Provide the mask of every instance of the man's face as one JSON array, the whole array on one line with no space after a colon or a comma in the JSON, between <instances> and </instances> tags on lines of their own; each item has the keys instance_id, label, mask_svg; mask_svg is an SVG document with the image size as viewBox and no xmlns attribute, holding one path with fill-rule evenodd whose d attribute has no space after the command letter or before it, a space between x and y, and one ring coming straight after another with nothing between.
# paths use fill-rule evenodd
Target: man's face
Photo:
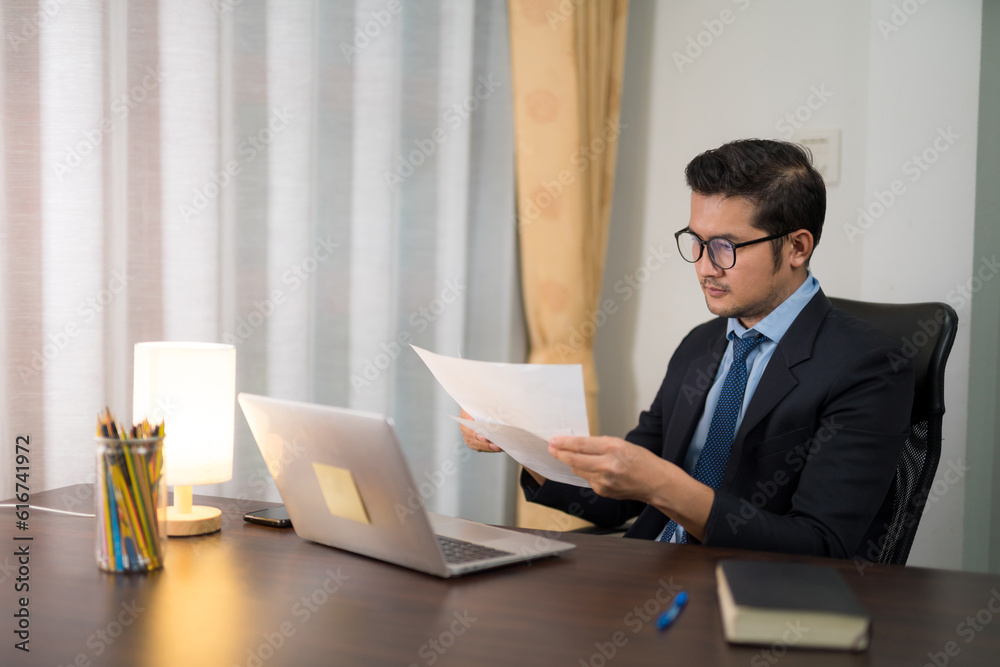
<instances>
[{"instance_id":1,"label":"man's face","mask_svg":"<svg viewBox=\"0 0 1000 667\"><path fill-rule=\"evenodd\" d=\"M772 245L769 241L736 249L736 261L732 268L723 270L711 263L707 246L695 266L709 311L718 316L738 318L745 328L751 328L794 292L804 279L804 272L795 272L787 259L789 242L784 240L781 264L775 269ZM704 241L719 236L736 244L761 238L769 234L750 225L754 209L753 204L741 197L706 196L692 193L689 229Z\"/></svg>"}]
</instances>

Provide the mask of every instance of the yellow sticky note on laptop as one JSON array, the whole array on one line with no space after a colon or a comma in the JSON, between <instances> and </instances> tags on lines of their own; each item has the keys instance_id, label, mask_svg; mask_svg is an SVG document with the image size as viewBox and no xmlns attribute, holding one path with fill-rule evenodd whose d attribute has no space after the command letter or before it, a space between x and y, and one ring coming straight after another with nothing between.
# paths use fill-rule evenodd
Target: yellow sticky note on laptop
<instances>
[{"instance_id":1,"label":"yellow sticky note on laptop","mask_svg":"<svg viewBox=\"0 0 1000 667\"><path fill-rule=\"evenodd\" d=\"M332 515L367 524L371 522L353 475L351 471L347 469L320 463L313 462L312 465L328 509Z\"/></svg>"}]
</instances>

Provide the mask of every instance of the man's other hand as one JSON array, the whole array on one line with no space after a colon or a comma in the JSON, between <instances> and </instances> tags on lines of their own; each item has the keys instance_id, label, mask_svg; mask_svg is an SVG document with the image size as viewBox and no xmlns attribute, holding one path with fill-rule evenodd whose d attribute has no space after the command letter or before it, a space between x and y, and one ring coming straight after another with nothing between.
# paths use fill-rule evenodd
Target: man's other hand
<instances>
[{"instance_id":1,"label":"man's other hand","mask_svg":"<svg viewBox=\"0 0 1000 667\"><path fill-rule=\"evenodd\" d=\"M471 449L475 451L486 452L497 452L501 451L499 447L484 436L476 432L462 424L459 424L466 445ZM472 420L472 416L462 409L460 417L464 419Z\"/></svg>"}]
</instances>

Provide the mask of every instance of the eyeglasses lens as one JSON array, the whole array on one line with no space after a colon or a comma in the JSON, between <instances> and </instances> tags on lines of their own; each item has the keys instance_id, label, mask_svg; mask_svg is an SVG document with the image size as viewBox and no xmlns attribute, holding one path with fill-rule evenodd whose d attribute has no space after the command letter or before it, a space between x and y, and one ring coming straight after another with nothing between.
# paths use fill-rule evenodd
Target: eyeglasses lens
<instances>
[{"instance_id":1,"label":"eyeglasses lens","mask_svg":"<svg viewBox=\"0 0 1000 667\"><path fill-rule=\"evenodd\" d=\"M699 259L702 251L700 240L693 234L688 232L680 235L677 240L678 249L684 260L693 263Z\"/></svg>"},{"instance_id":2,"label":"eyeglasses lens","mask_svg":"<svg viewBox=\"0 0 1000 667\"><path fill-rule=\"evenodd\" d=\"M735 262L735 250L732 245L727 239L716 238L709 241L708 248L710 258L715 265L722 269L731 269Z\"/></svg>"}]
</instances>

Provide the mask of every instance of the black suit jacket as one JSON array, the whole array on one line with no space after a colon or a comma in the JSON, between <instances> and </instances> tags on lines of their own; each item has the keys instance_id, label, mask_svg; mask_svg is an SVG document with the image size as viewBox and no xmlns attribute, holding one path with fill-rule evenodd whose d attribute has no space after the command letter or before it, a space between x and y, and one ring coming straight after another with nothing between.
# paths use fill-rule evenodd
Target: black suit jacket
<instances>
[{"instance_id":1,"label":"black suit jacket","mask_svg":"<svg viewBox=\"0 0 1000 667\"><path fill-rule=\"evenodd\" d=\"M899 364L899 348L868 324L835 308L821 291L810 300L779 342L746 409L721 485L717 490L705 532L705 545L842 557L865 554L868 543L884 533L890 502L886 502L909 425L914 383L912 367ZM727 344L727 319L718 318L693 329L674 353L656 398L626 439L681 467ZM565 510L602 526L617 526L638 515L625 537L656 539L669 517L642 502L601 498L592 491L548 481L541 487L526 473L521 482L528 500Z\"/></svg>"}]
</instances>

